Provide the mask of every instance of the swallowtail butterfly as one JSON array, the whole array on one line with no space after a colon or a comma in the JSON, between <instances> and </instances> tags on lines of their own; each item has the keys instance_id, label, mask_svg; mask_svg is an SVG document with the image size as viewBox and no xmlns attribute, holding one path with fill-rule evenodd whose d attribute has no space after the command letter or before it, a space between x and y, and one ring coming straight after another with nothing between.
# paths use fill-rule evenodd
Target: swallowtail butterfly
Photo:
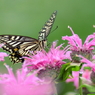
<instances>
[{"instance_id":1,"label":"swallowtail butterfly","mask_svg":"<svg viewBox=\"0 0 95 95\"><path fill-rule=\"evenodd\" d=\"M9 56L12 62L15 63L23 62L25 60L21 57L26 56L31 52L29 51L34 51L32 52L36 53L36 51L40 51L46 47L47 37L49 34L54 22L56 17L57 11L54 11L51 16L49 20L48 20L40 31L39 34L38 39L33 38L25 36L15 35L0 35L0 43L4 43L4 45L2 47L3 49L9 52L10 52L10 56Z\"/></svg>"}]
</instances>

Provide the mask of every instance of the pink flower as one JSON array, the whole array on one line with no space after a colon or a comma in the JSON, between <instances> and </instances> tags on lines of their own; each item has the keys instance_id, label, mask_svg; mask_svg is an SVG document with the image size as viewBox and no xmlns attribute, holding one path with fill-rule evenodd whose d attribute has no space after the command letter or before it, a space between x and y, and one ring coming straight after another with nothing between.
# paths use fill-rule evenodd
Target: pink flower
<instances>
[{"instance_id":1,"label":"pink flower","mask_svg":"<svg viewBox=\"0 0 95 95\"><path fill-rule=\"evenodd\" d=\"M53 42L53 44L50 49L49 52L47 52L44 50L40 52L37 52L37 54L32 56L31 55L29 59L29 57L25 57L26 61L25 59L24 65L32 65L33 67L33 64L35 68L38 68L48 66L56 67L57 65L59 67L66 62L62 61L65 59L70 59L70 54L71 53L67 52L68 48L69 47L67 47L62 50L60 48L62 47L62 43L60 46L56 47L56 42Z\"/></svg>"},{"instance_id":2,"label":"pink flower","mask_svg":"<svg viewBox=\"0 0 95 95\"><path fill-rule=\"evenodd\" d=\"M79 86L79 71L75 71L77 72L73 71L72 74L73 77L69 76L71 77L67 79L66 82L74 82L74 86L75 86L77 90Z\"/></svg>"},{"instance_id":3,"label":"pink flower","mask_svg":"<svg viewBox=\"0 0 95 95\"><path fill-rule=\"evenodd\" d=\"M69 50L67 53L68 47L65 48L61 50L60 48L62 48L62 43L60 46L56 47L56 42L53 42L53 43L49 51L50 52L47 52L44 50L40 52L37 52L37 54L32 56L31 55L29 59L29 57L25 57L25 61L23 67L28 67L28 68L30 71L34 69L44 68L41 70L40 69L39 75L43 77L46 76L48 76L49 72L51 75L49 76L53 76L52 73L55 75L54 79L57 75L55 74L58 74L62 64L65 64L65 61L62 60L67 59L71 59L70 56Z\"/></svg>"},{"instance_id":4,"label":"pink flower","mask_svg":"<svg viewBox=\"0 0 95 95\"><path fill-rule=\"evenodd\" d=\"M4 57L7 57L9 55L7 53L1 52L0 53L0 61L4 61Z\"/></svg>"},{"instance_id":5,"label":"pink flower","mask_svg":"<svg viewBox=\"0 0 95 95\"><path fill-rule=\"evenodd\" d=\"M12 68L9 68L9 66L5 64L6 67L8 71L8 74L0 74L0 88L2 88L2 90L0 89L1 91L0 92L2 92L2 94L0 94L1 95L51 95L55 94L55 90L54 83L50 81L47 82L44 80L39 79L36 75L38 71L35 71L31 73L27 73L27 69L25 68L23 68L19 70L17 70L16 75L16 77L12 70Z\"/></svg>"},{"instance_id":6,"label":"pink flower","mask_svg":"<svg viewBox=\"0 0 95 95\"><path fill-rule=\"evenodd\" d=\"M90 75L91 77L91 70L87 69L86 68L83 72L82 77L81 76L82 82L83 84L87 84L91 85L92 84L91 79Z\"/></svg>"},{"instance_id":7,"label":"pink flower","mask_svg":"<svg viewBox=\"0 0 95 95\"><path fill-rule=\"evenodd\" d=\"M92 71L95 71L95 64L91 62L91 61L80 55L78 56L83 59L80 60L81 63L86 63L84 64L83 64L81 69L80 70L80 71L74 71L72 72L72 76L69 76L71 77L67 79L66 82L74 82L74 86L76 87L77 90L79 87L79 74L81 71L82 75L82 78L81 76L82 82L83 84L87 84L92 85L91 77ZM92 69L91 70L87 69L83 69L86 67L91 67ZM94 73L94 75L95 75L95 74ZM95 78L94 77L94 79L95 79Z\"/></svg>"},{"instance_id":8,"label":"pink flower","mask_svg":"<svg viewBox=\"0 0 95 95\"><path fill-rule=\"evenodd\" d=\"M69 76L71 77L67 79L66 82L74 82L74 86L75 86L77 90L79 87L79 71L74 71L72 72L72 76ZM82 79L82 83L85 84L91 84L91 80L90 77L91 71L87 69L83 71L81 79Z\"/></svg>"},{"instance_id":9,"label":"pink flower","mask_svg":"<svg viewBox=\"0 0 95 95\"><path fill-rule=\"evenodd\" d=\"M71 45L70 48L70 49L72 52L71 56L74 56L76 54L80 54L84 56L90 55L88 56L92 57L93 55L92 49L93 51L95 48L92 46L95 46L95 33L88 36L85 41L83 45L82 42L82 41L77 34L76 35L70 26L67 27L70 28L71 31L73 35L71 36L63 36L62 39L64 40L68 40L69 42L67 43Z\"/></svg>"},{"instance_id":10,"label":"pink flower","mask_svg":"<svg viewBox=\"0 0 95 95\"><path fill-rule=\"evenodd\" d=\"M4 47L4 43L2 43L1 45L0 43L0 47L1 49L3 45Z\"/></svg>"},{"instance_id":11,"label":"pink flower","mask_svg":"<svg viewBox=\"0 0 95 95\"><path fill-rule=\"evenodd\" d=\"M81 61L81 62L86 63L82 66L84 67L88 67L86 66L91 67L92 71L94 71L95 73L95 65L94 61L92 62L84 57L83 56L79 56L82 58Z\"/></svg>"},{"instance_id":12,"label":"pink flower","mask_svg":"<svg viewBox=\"0 0 95 95\"><path fill-rule=\"evenodd\" d=\"M0 61L4 61L4 57L7 57L8 55L8 54L4 52L0 52ZM4 44L5 43L0 44L0 48L1 48L5 45Z\"/></svg>"}]
</instances>

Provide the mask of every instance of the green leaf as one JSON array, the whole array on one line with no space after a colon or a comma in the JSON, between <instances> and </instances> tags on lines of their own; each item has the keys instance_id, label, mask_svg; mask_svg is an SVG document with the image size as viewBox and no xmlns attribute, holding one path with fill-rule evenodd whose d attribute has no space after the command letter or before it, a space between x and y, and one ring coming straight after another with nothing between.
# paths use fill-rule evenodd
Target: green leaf
<instances>
[{"instance_id":1,"label":"green leaf","mask_svg":"<svg viewBox=\"0 0 95 95\"><path fill-rule=\"evenodd\" d=\"M84 67L84 71L86 69L91 70L91 67Z\"/></svg>"},{"instance_id":2,"label":"green leaf","mask_svg":"<svg viewBox=\"0 0 95 95\"><path fill-rule=\"evenodd\" d=\"M80 71L80 69L81 69L83 64L86 64L84 63L73 63L71 64L72 68L72 71Z\"/></svg>"},{"instance_id":3,"label":"green leaf","mask_svg":"<svg viewBox=\"0 0 95 95\"><path fill-rule=\"evenodd\" d=\"M63 64L58 77L57 76L57 81L65 81L69 76L70 74L72 77L72 70L73 66L70 66L70 63L65 63L67 64Z\"/></svg>"},{"instance_id":4,"label":"green leaf","mask_svg":"<svg viewBox=\"0 0 95 95\"><path fill-rule=\"evenodd\" d=\"M63 79L63 74L66 78L68 74L67 73L69 72L66 72L66 69L68 65L69 67L70 63L65 63L67 64L63 64L60 70L60 72L56 80L58 81L62 81Z\"/></svg>"},{"instance_id":5,"label":"green leaf","mask_svg":"<svg viewBox=\"0 0 95 95\"><path fill-rule=\"evenodd\" d=\"M56 80L59 81L65 81L68 77L69 79L69 75L72 76L72 71L79 71L81 68L83 64L83 63L78 64L76 63L77 64L73 63L67 63L63 64L60 70L60 72Z\"/></svg>"},{"instance_id":6,"label":"green leaf","mask_svg":"<svg viewBox=\"0 0 95 95\"><path fill-rule=\"evenodd\" d=\"M86 87L89 92L95 92L95 86L87 85L89 84L85 84L83 85L82 86L82 87Z\"/></svg>"}]
</instances>

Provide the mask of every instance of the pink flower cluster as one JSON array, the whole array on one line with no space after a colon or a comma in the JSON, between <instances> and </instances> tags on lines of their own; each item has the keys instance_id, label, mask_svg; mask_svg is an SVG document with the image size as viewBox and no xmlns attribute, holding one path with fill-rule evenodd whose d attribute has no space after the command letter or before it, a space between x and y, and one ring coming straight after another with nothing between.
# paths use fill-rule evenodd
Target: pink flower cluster
<instances>
[{"instance_id":1,"label":"pink flower cluster","mask_svg":"<svg viewBox=\"0 0 95 95\"><path fill-rule=\"evenodd\" d=\"M16 77L12 70L12 68L9 68L9 66L5 64L6 69L7 67L8 73L9 74L0 74L0 87L2 87L2 89L0 89L1 90L0 92L2 92L2 94L0 94L1 95L51 95L55 93L55 90L53 82L49 81L48 83L43 80L39 79L36 75L38 71L36 71L32 73L27 73L27 68L23 68L16 71Z\"/></svg>"},{"instance_id":2,"label":"pink flower cluster","mask_svg":"<svg viewBox=\"0 0 95 95\"><path fill-rule=\"evenodd\" d=\"M56 46L57 44L56 40L52 45L48 52L44 51L46 50L38 51L37 54L35 54L33 53L27 57L23 56L23 57L25 60L23 64L22 63L22 68L18 70L16 70L16 74L13 73L12 68L11 69L8 65L4 64L8 71L8 73L6 74L0 74L0 95L51 95L56 94L56 89L54 84L54 80L58 75L62 66L62 65L66 64L67 61L64 60L68 59L70 63L74 62L73 60L72 62L74 56L78 55L81 59L79 61L80 63L84 62L85 63L80 70L80 71L72 71L72 76L68 76L70 77L65 81L68 82L74 82L75 87L78 88L79 86L79 73L82 72L82 76L81 78L83 81L83 83L92 84L90 74L91 76L92 71L95 72L95 61L94 63L95 56L93 51L95 48L92 46L95 46L95 34L92 34L87 37L83 45L82 43L82 39L80 39L78 35L74 33L71 27L69 25L70 30L71 30L73 35L71 36L63 36L62 38L63 40L67 40L69 45L68 45L64 48L63 49L63 44ZM0 61L4 61L4 57L5 57L9 56L5 53L0 52ZM91 67L91 70L86 69L85 71L84 68L86 66ZM47 78L48 75L50 78ZM55 76L54 78L53 76L54 74ZM44 78L42 77L46 77L46 79ZM2 46L1 44L0 48ZM65 73L64 71L63 75ZM52 76L53 78L51 78Z\"/></svg>"},{"instance_id":3,"label":"pink flower cluster","mask_svg":"<svg viewBox=\"0 0 95 95\"><path fill-rule=\"evenodd\" d=\"M71 54L71 58L73 54L73 56L77 55L81 58L83 58L78 62L83 63L81 62L85 63L82 67L80 71L74 71L72 72L72 76L71 76L65 81L68 82L74 82L74 85L78 90L79 86L79 73L82 72L82 77L80 78L84 81L82 81L84 85L85 83L87 84L92 84L91 79L91 74L94 70L95 72L95 61L94 63L95 58L95 54L93 50L95 49L95 33L92 34L87 37L83 45L82 43L82 39L80 39L78 35L74 33L74 32L70 26L67 27L70 28L71 31L73 35L71 36L63 36L62 38L63 40L67 40L69 45L70 45ZM91 67L91 70L87 69L85 71L84 67Z\"/></svg>"},{"instance_id":4,"label":"pink flower cluster","mask_svg":"<svg viewBox=\"0 0 95 95\"><path fill-rule=\"evenodd\" d=\"M95 33L88 36L85 41L83 45L82 43L82 39L81 38L80 39L78 35L74 33L74 32L70 26L67 27L70 28L71 31L73 35L71 36L63 36L62 39L64 40L68 40L69 41L68 44L71 45L70 49L76 51L87 51L95 49L93 46L95 46Z\"/></svg>"},{"instance_id":5,"label":"pink flower cluster","mask_svg":"<svg viewBox=\"0 0 95 95\"><path fill-rule=\"evenodd\" d=\"M56 90L55 88L54 81L50 79L50 78L46 80L47 79L42 79L37 76L38 72L42 70L47 68L50 69L48 68L53 68L53 70L59 70L60 67L61 69L61 65L66 63L64 62L66 61L61 61L65 59L70 59L69 51L67 54L68 47L65 48L61 50L60 48L62 48L62 45L61 45L57 47L56 46L57 42L53 42L53 43L49 51L50 52L46 52L44 49L42 52L39 52L35 55L28 57L23 57L25 58L25 62L23 63L22 68L16 71L16 77L12 70L13 69L9 67L9 66L5 64L5 66L7 69L8 70L8 74L0 74L0 87L2 88L0 92L2 92L2 94L0 95L51 95L56 94ZM4 60L3 59L6 55L4 52L1 56L0 54L0 59L1 59L0 61ZM32 70L37 69L34 71ZM30 70L28 69L31 68Z\"/></svg>"}]
</instances>

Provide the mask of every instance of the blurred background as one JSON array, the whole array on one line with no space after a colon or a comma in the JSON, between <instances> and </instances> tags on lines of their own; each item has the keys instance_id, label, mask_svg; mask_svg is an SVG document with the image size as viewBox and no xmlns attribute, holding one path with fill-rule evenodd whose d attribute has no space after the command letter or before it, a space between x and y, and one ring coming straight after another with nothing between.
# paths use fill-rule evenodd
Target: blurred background
<instances>
[{"instance_id":1,"label":"blurred background","mask_svg":"<svg viewBox=\"0 0 95 95\"><path fill-rule=\"evenodd\" d=\"M27 36L35 38L38 38L38 33L43 26L44 24L49 18L53 11L57 10L58 13L56 18L55 22L51 31L53 31L48 37L48 42L51 43L56 40L58 40L58 44L60 44L64 42L64 41L61 40L62 36L68 35L72 35L70 31L67 27L69 25L73 28L74 32L80 36L83 40L84 41L87 36L95 31L95 27L94 29L93 26L95 23L95 1L93 0L0 0L0 35L5 34L18 35ZM72 83L63 83L63 82L58 85L58 90L59 94L57 95L65 95L66 92L70 92L74 91L74 87ZM20 68L21 66L21 64L12 65L9 59L7 57L6 59L6 63L12 67L14 68L14 72L16 68ZM0 72L4 71L5 73L6 71L6 69L3 64L4 64L4 62L0 62ZM58 27L54 32L53 30L58 26ZM1 51L3 50L1 49L0 49ZM74 95L73 93L72 95Z\"/></svg>"}]
</instances>

